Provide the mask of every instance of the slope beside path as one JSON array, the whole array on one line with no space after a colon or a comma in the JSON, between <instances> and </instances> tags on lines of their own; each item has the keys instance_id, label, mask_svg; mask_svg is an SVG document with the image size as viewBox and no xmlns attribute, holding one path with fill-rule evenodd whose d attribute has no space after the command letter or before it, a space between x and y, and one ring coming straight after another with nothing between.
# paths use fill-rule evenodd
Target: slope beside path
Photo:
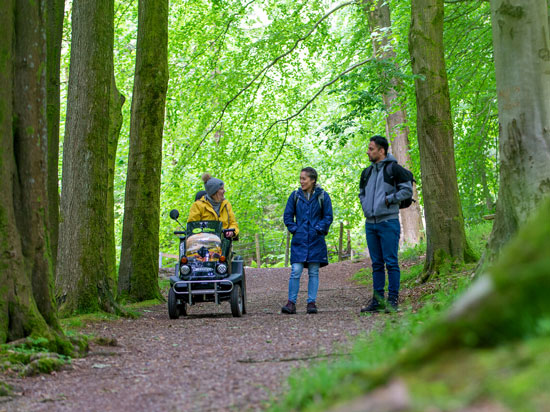
<instances>
[{"instance_id":1,"label":"slope beside path","mask_svg":"<svg viewBox=\"0 0 550 412\"><path fill-rule=\"evenodd\" d=\"M117 346L108 347L93 345L87 358L73 359L73 368L52 374L11 380L22 395L0 405L0 411L184 411L261 410L270 398L284 391L286 380L293 369L306 366L311 362L340 355L346 351L352 338L371 329L377 316L359 316L359 308L366 300L371 291L350 281L351 276L369 263L365 262L344 262L321 268L318 299L319 313L311 316L305 313L307 284L307 274L303 274L296 315L282 315L279 308L286 303L289 269L247 269L248 313L241 318L231 317L229 305L202 304L188 308L189 315L176 320L169 320L165 304L143 309L143 317L90 324L83 329L82 333L116 339Z\"/></svg>"}]
</instances>

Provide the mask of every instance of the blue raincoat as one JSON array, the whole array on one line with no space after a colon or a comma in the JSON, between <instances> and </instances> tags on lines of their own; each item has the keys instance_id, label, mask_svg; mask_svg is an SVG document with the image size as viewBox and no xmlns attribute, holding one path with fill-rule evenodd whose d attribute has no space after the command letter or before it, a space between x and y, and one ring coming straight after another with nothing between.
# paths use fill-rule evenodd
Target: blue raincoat
<instances>
[{"instance_id":1,"label":"blue raincoat","mask_svg":"<svg viewBox=\"0 0 550 412\"><path fill-rule=\"evenodd\" d=\"M328 265L328 258L325 237L328 234L330 226L333 220L333 214L331 201L328 193L324 192L322 188L317 185L309 201L300 187L297 191L292 192L287 202L284 214L284 222L289 232L293 235L291 243L291 263L303 263L306 268L308 262L319 263L323 266ZM323 210L321 211L319 197L323 196Z\"/></svg>"}]
</instances>

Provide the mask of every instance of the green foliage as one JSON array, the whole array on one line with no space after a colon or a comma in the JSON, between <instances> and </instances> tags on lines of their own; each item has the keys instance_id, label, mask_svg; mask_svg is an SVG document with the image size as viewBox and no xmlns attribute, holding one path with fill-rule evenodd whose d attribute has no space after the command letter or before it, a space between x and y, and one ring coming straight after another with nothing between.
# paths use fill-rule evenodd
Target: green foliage
<instances>
[{"instance_id":1,"label":"green foliage","mask_svg":"<svg viewBox=\"0 0 550 412\"><path fill-rule=\"evenodd\" d=\"M169 17L169 82L164 133L160 220L160 252L175 253L179 240L171 233L179 227L167 216L171 208L179 208L183 225L196 192L202 188L201 173L207 171L223 180L241 229L240 244L254 243L254 234L285 236L282 214L289 195L298 185L299 170L305 166L314 166L320 174L319 182L332 197L335 223L327 238L328 249L337 250L338 236L337 224L341 221L350 229L353 249L364 244L363 216L357 197L359 174L368 163L366 155L367 137L376 133L384 134L386 112L379 103L391 77L401 79L402 94L409 117L410 143L411 168L418 182L419 198L422 203L422 188L415 119L416 106L407 40L410 23L410 2L391 0L392 27L389 33L395 56L393 61L372 61L341 77L341 73L353 64L372 58L372 39L382 33L371 34L362 4L351 4L329 13L337 4L320 1L298 2L265 0L246 3L234 0L212 3L193 0L184 3L171 1ZM453 114L458 182L466 222L477 223L481 215L491 211L498 188L498 128L489 18L489 2L475 0L467 4L446 2L445 45ZM120 246L129 145L128 140L136 45L138 2L117 2L115 6L115 75L118 88L126 98L115 170L115 219L116 243ZM66 95L70 46L70 8L66 14L62 63L62 103ZM285 242L269 246L263 254L283 255ZM325 83L338 78L335 82L309 103ZM242 254L248 259L254 257L254 251L246 249Z\"/></svg>"},{"instance_id":2,"label":"green foliage","mask_svg":"<svg viewBox=\"0 0 550 412\"><path fill-rule=\"evenodd\" d=\"M410 246L403 250L399 254L399 259L402 261L414 261L424 256L426 252L426 242L422 241L416 245Z\"/></svg>"},{"instance_id":3,"label":"green foliage","mask_svg":"<svg viewBox=\"0 0 550 412\"><path fill-rule=\"evenodd\" d=\"M489 237L490 236L493 224L493 221L485 221L472 225L466 226L466 234L468 241L474 252L478 256L482 255L486 248Z\"/></svg>"}]
</instances>

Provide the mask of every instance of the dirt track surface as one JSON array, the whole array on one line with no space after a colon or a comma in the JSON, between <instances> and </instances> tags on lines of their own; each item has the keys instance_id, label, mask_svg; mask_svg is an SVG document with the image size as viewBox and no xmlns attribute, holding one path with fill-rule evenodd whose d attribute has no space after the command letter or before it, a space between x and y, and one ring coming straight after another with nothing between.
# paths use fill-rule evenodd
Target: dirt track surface
<instances>
[{"instance_id":1,"label":"dirt track surface","mask_svg":"<svg viewBox=\"0 0 550 412\"><path fill-rule=\"evenodd\" d=\"M320 312L316 315L305 314L307 282L307 274L302 276L297 315L282 315L279 308L286 303L289 269L247 269L248 313L241 318L232 318L228 302L218 306L212 303L189 308L187 317L170 321L165 304L145 309L142 317L87 325L83 333L117 339L118 345L113 347L92 345L88 357L73 360L73 368L50 375L11 380L23 395L0 404L0 411L242 411L265 409L268 400L284 391L287 378L293 369L307 366L321 358L344 353L349 346L350 337L369 332L379 315L359 316L359 309L370 294L370 290L352 283L349 278L368 263L346 262L327 266L320 271L320 287L317 301Z\"/></svg>"}]
</instances>

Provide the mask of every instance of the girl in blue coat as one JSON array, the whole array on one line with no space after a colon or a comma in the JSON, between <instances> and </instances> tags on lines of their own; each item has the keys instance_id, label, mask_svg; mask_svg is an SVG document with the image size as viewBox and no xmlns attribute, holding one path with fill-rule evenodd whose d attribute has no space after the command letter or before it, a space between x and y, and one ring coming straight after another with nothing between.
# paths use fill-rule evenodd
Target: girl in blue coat
<instances>
[{"instance_id":1,"label":"girl in blue coat","mask_svg":"<svg viewBox=\"0 0 550 412\"><path fill-rule=\"evenodd\" d=\"M325 239L333 219L332 207L330 197L317 183L317 172L312 167L305 167L300 174L300 188L291 193L284 212L284 222L289 232L293 235L291 245L291 273L289 281L288 303L282 307L282 313L291 314L296 314L296 302L299 290L300 278L304 267L308 269L308 287L307 314L317 313L316 299L319 283L319 268L328 265L327 249Z\"/></svg>"}]
</instances>

